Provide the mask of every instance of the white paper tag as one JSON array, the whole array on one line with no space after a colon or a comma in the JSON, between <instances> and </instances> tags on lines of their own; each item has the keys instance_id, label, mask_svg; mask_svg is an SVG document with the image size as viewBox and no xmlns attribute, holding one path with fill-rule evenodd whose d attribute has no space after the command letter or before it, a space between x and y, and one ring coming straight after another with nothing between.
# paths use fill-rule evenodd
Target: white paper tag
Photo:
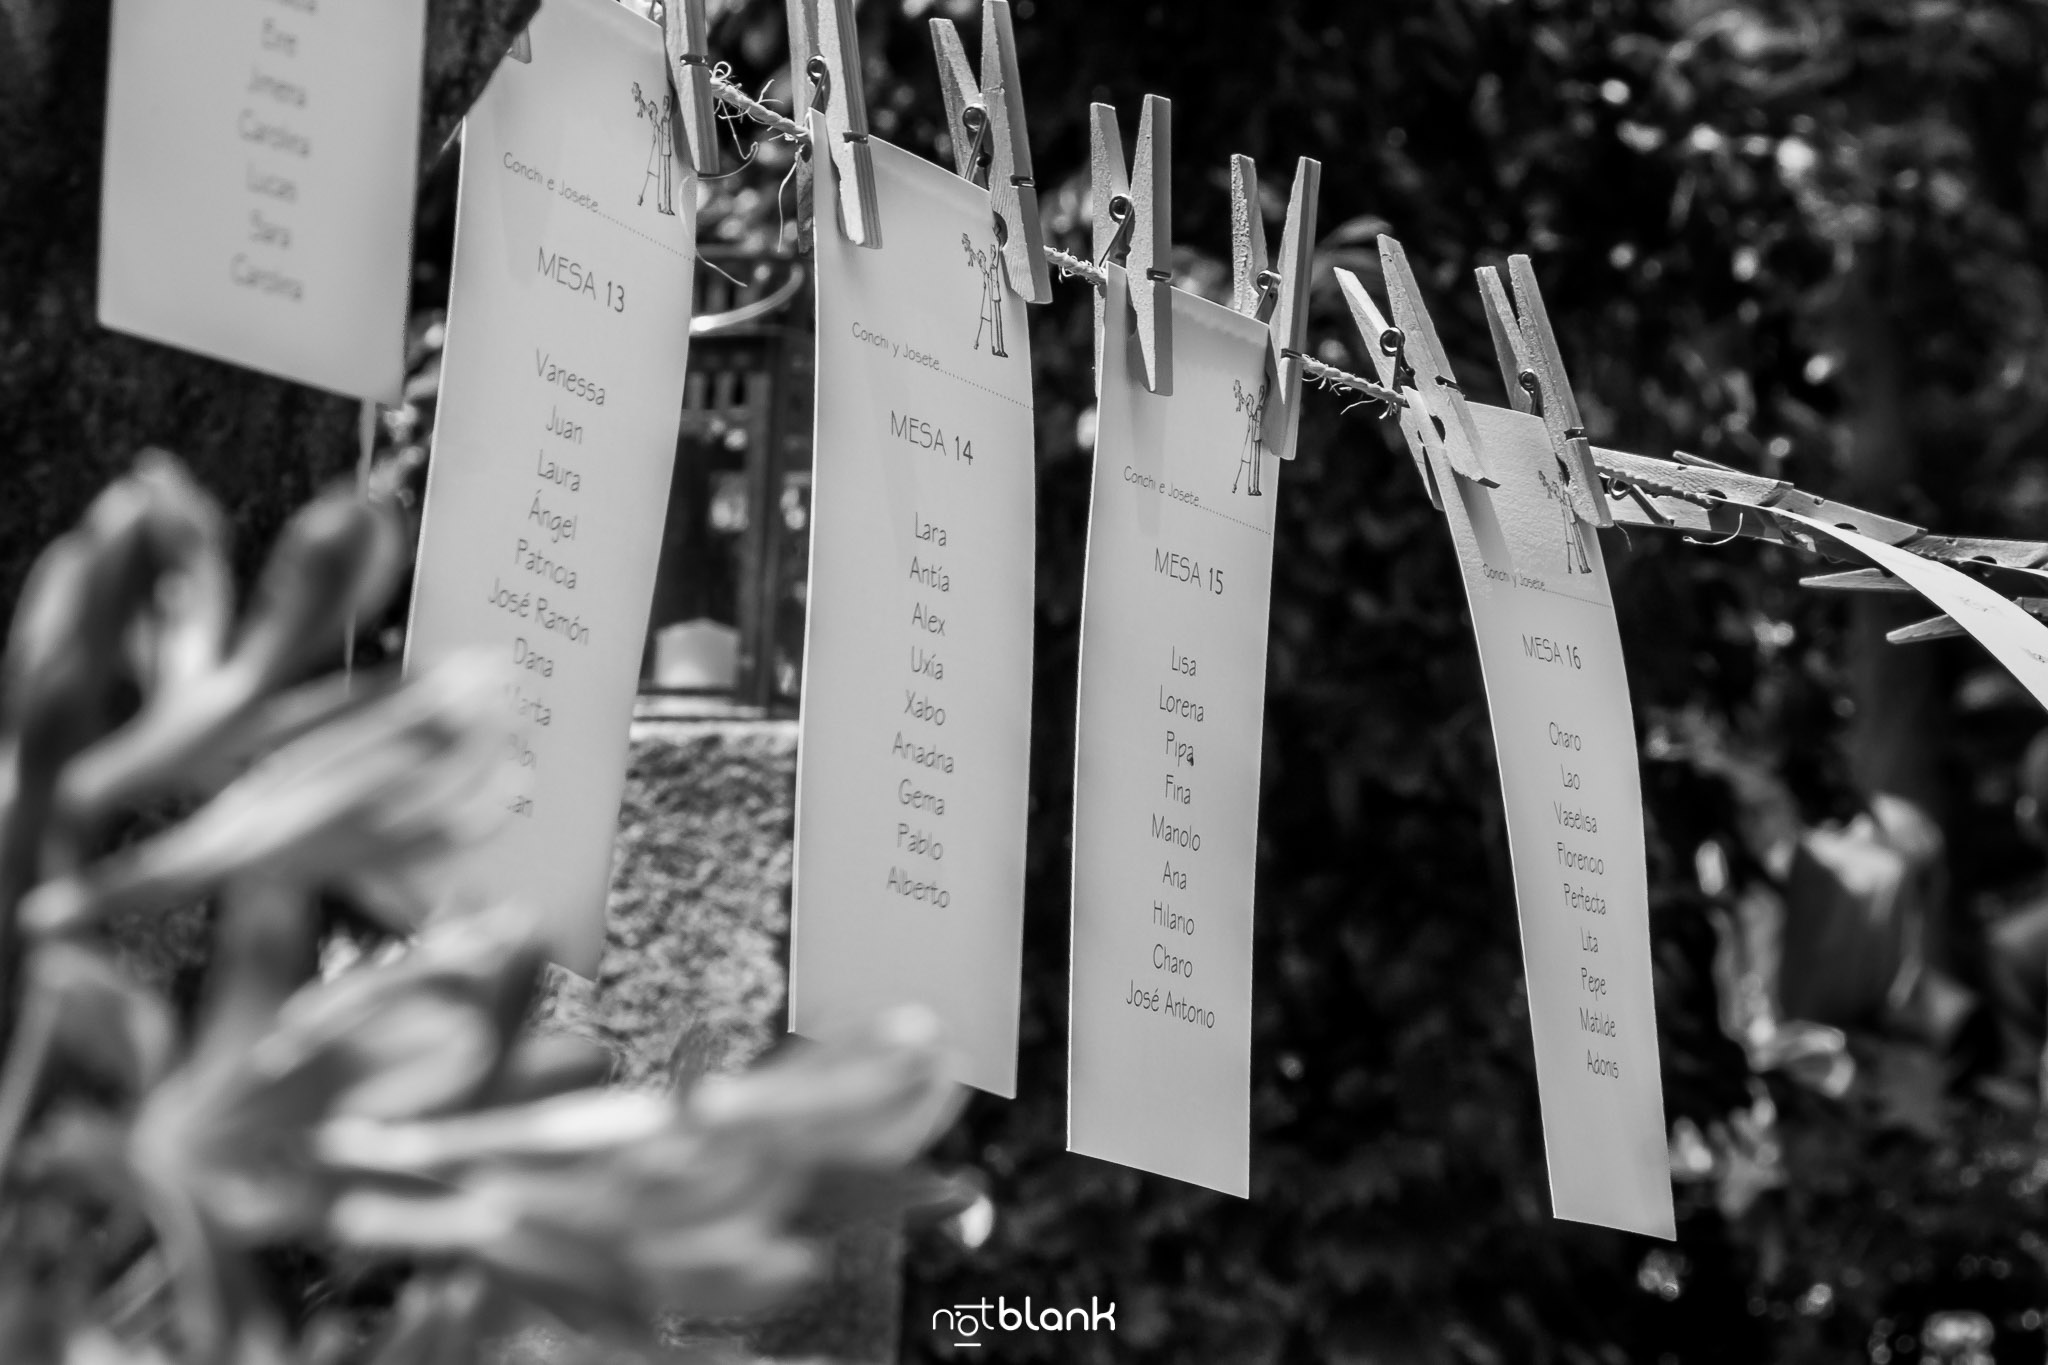
<instances>
[{"instance_id":1,"label":"white paper tag","mask_svg":"<svg viewBox=\"0 0 2048 1365\"><path fill-rule=\"evenodd\" d=\"M425 0L117 0L113 7L103 178L98 313L102 325L341 394L395 404L400 399L415 194Z\"/></svg>"},{"instance_id":2,"label":"white paper tag","mask_svg":"<svg viewBox=\"0 0 2048 1365\"><path fill-rule=\"evenodd\" d=\"M1030 357L1024 305L1003 284L987 192L877 139L871 140L883 244L876 250L848 245L837 225L829 164L821 159L816 240L818 361L812 530L798 779L790 991L791 1029L815 1037L842 1033L897 1003L922 1003L937 1014L962 1059L957 1079L1002 1096L1014 1095L1032 680L1035 467Z\"/></svg>"},{"instance_id":3,"label":"white paper tag","mask_svg":"<svg viewBox=\"0 0 2048 1365\"><path fill-rule=\"evenodd\" d=\"M1768 508L1770 515L1792 521L1862 554L1921 594L1985 647L2043 705L2048 707L2048 626L2009 599L1950 566L1874 540L1859 533L1784 510Z\"/></svg>"},{"instance_id":4,"label":"white paper tag","mask_svg":"<svg viewBox=\"0 0 2048 1365\"><path fill-rule=\"evenodd\" d=\"M1146 392L1129 328L1126 275L1110 268L1081 631L1073 843L1069 1148L1239 1196L1248 1195L1253 902L1275 496L1281 462L1258 444L1264 396L1265 328L1250 318L1181 291L1173 291L1174 379L1171 397Z\"/></svg>"},{"instance_id":5,"label":"white paper tag","mask_svg":"<svg viewBox=\"0 0 2048 1365\"><path fill-rule=\"evenodd\" d=\"M679 427L691 311L696 186L685 159L672 156L662 32L610 0L548 0L529 28L531 62L505 59L465 123L448 334L413 601L407 665L415 668L462 649L486 648L513 669L520 729L512 757L524 774L505 829L463 859L459 879L484 894L531 903L547 914L559 962L588 976L598 960L630 727Z\"/></svg>"},{"instance_id":6,"label":"white paper tag","mask_svg":"<svg viewBox=\"0 0 2048 1365\"><path fill-rule=\"evenodd\" d=\"M1673 1239L1675 1231L1654 1007L1638 753L1620 639L1598 539L1570 512L1558 466L1540 418L1474 403L1471 410L1498 488L1488 489L1437 463L1434 467L1464 579L1491 712L1522 934L1530 1020L1554 1209L1557 1217Z\"/></svg>"}]
</instances>

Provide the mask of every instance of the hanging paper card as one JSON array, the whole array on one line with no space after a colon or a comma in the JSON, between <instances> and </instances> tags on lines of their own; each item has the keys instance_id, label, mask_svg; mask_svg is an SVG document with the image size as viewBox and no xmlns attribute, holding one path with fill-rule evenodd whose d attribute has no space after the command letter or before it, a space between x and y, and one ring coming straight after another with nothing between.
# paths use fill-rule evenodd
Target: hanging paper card
<instances>
[{"instance_id":1,"label":"hanging paper card","mask_svg":"<svg viewBox=\"0 0 2048 1365\"><path fill-rule=\"evenodd\" d=\"M2036 699L2048 707L2048 626L1989 587L1947 565L1799 514L1770 508L1769 514L1794 523L1863 555L1904 582L1944 612L1995 656Z\"/></svg>"},{"instance_id":2,"label":"hanging paper card","mask_svg":"<svg viewBox=\"0 0 2048 1365\"><path fill-rule=\"evenodd\" d=\"M425 0L238 0L117 0L113 7L103 178L98 310L102 325L339 393L394 403L400 398L416 174Z\"/></svg>"},{"instance_id":3,"label":"hanging paper card","mask_svg":"<svg viewBox=\"0 0 2048 1365\"><path fill-rule=\"evenodd\" d=\"M1570 510L1544 425L1534 416L1472 403L1487 467L1501 483L1490 490L1431 459L1463 574L1489 701L1521 924L1531 1027L1554 1208L1558 1217L1664 1237L1675 1237L1652 987L1645 856L1636 740L1616 619L1598 539Z\"/></svg>"},{"instance_id":4,"label":"hanging paper card","mask_svg":"<svg viewBox=\"0 0 2048 1365\"><path fill-rule=\"evenodd\" d=\"M813 514L798 780L790 993L793 1030L828 1037L895 1003L919 1002L936 1012L964 1059L958 1079L1003 1096L1014 1094L1032 661L1035 463L1025 307L1004 285L987 192L879 140L872 140L882 246L853 247L824 207L816 233L818 361ZM835 202L821 183L816 203Z\"/></svg>"},{"instance_id":5,"label":"hanging paper card","mask_svg":"<svg viewBox=\"0 0 2048 1365\"><path fill-rule=\"evenodd\" d=\"M1274 497L1280 462L1259 443L1264 398L1265 328L1250 317L1173 290L1174 380L1172 396L1147 393L1129 327L1126 274L1111 267L1104 312L1112 334L1104 338L1081 635L1073 844L1069 1146L1074 1150L1241 1196L1248 1195L1252 922Z\"/></svg>"},{"instance_id":6,"label":"hanging paper card","mask_svg":"<svg viewBox=\"0 0 2048 1365\"><path fill-rule=\"evenodd\" d=\"M487 648L513 667L520 728L513 756L525 776L505 829L463 863L462 876L483 893L531 902L550 916L558 960L575 971L591 971L599 950L631 717L677 439L690 322L696 184L670 145L672 115L660 28L610 0L548 0L529 28L530 61L507 57L465 122L449 326L414 592L409 667L467 648Z\"/></svg>"}]
</instances>

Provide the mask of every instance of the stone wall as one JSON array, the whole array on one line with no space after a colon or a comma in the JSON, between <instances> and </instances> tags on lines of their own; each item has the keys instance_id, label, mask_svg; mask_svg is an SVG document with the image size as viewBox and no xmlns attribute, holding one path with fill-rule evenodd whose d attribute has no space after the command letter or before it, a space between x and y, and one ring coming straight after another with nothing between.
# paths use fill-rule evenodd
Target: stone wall
<instances>
[{"instance_id":1,"label":"stone wall","mask_svg":"<svg viewBox=\"0 0 2048 1365\"><path fill-rule=\"evenodd\" d=\"M596 981L559 984L549 1010L550 1024L600 1039L616 1053L622 1085L665 1085L672 1078L745 1067L784 1037L796 739L796 722L678 715L678 706L644 698L634 728L607 918L607 936ZM728 1346L755 1356L877 1363L896 1359L902 1237L894 1224L834 1228L830 1272L814 1289L777 1315L757 1323L678 1323L672 1334L678 1341Z\"/></svg>"}]
</instances>

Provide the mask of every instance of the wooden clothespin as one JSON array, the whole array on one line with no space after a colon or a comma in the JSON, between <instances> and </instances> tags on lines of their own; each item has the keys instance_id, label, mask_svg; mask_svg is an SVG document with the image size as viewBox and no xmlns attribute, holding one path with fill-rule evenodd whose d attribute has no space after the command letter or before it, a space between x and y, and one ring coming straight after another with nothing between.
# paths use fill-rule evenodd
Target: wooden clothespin
<instances>
[{"instance_id":1,"label":"wooden clothespin","mask_svg":"<svg viewBox=\"0 0 2048 1365\"><path fill-rule=\"evenodd\" d=\"M1264 278L1270 268L1259 194L1256 166L1253 158L1239 154L1231 157L1232 265L1232 308L1245 316L1258 317L1267 295Z\"/></svg>"},{"instance_id":2,"label":"wooden clothespin","mask_svg":"<svg viewBox=\"0 0 2048 1365\"><path fill-rule=\"evenodd\" d=\"M1967 633L1964 627L1949 615L1943 614L1889 630L1886 637L1888 643L1895 645L1913 644L1961 636ZM2020 597L2013 599L2015 604L2038 619L2048 620L2048 598L2034 597Z\"/></svg>"},{"instance_id":3,"label":"wooden clothespin","mask_svg":"<svg viewBox=\"0 0 2048 1365\"><path fill-rule=\"evenodd\" d=\"M930 24L958 174L977 184L987 184L998 229L1002 259L1011 289L1029 304L1050 302L1051 288L1029 146L1009 0L984 0L981 69L986 88L978 85L952 20L934 17Z\"/></svg>"},{"instance_id":4,"label":"wooden clothespin","mask_svg":"<svg viewBox=\"0 0 2048 1365\"><path fill-rule=\"evenodd\" d=\"M1485 266L1476 271L1501 371L1511 404L1519 411L1535 413L1545 422L1570 507L1580 520L1599 527L1614 524L1559 349L1528 255L1514 255L1508 260L1515 298L1511 305L1497 269Z\"/></svg>"},{"instance_id":5,"label":"wooden clothespin","mask_svg":"<svg viewBox=\"0 0 2048 1365\"><path fill-rule=\"evenodd\" d=\"M1163 97L1146 95L1133 164L1127 173L1115 108L1102 103L1091 104L1091 143L1094 255L1099 264L1124 263L1130 276L1130 295L1148 391L1163 395L1172 393L1171 262L1171 102ZM1098 374L1104 333L1104 297L1097 292Z\"/></svg>"},{"instance_id":6,"label":"wooden clothespin","mask_svg":"<svg viewBox=\"0 0 2048 1365\"><path fill-rule=\"evenodd\" d=\"M815 176L818 156L828 156L837 171L839 224L848 241L871 249L881 246L878 199L868 129L853 0L787 0L792 79L800 122L803 109L823 110L827 147L812 147L808 175ZM808 181L802 169L799 173L800 222Z\"/></svg>"},{"instance_id":7,"label":"wooden clothespin","mask_svg":"<svg viewBox=\"0 0 2048 1365\"><path fill-rule=\"evenodd\" d=\"M1232 157L1233 309L1268 324L1268 351L1262 412L1261 444L1284 460L1294 458L1299 421L1303 353L1307 339L1307 316L1321 164L1310 158L1300 158L1285 222L1279 260L1269 265L1254 161L1242 155Z\"/></svg>"},{"instance_id":8,"label":"wooden clothespin","mask_svg":"<svg viewBox=\"0 0 2048 1365\"><path fill-rule=\"evenodd\" d=\"M1365 348L1372 361L1382 385L1403 395L1407 405L1395 410L1401 432L1433 506L1442 511L1443 503L1428 453L1437 447L1440 439L1435 437L1434 423L1426 398L1416 386L1415 377L1404 358L1402 348L1387 343L1396 333L1355 274L1339 267L1334 273Z\"/></svg>"},{"instance_id":9,"label":"wooden clothespin","mask_svg":"<svg viewBox=\"0 0 2048 1365\"><path fill-rule=\"evenodd\" d=\"M1490 475L1467 402L1451 370L1448 358L1400 241L1384 233L1379 238L1379 250L1396 334L1392 338L1397 370L1402 359L1411 371L1414 390L1424 395L1423 405L1431 417L1423 426L1433 452L1439 452L1456 473L1492 488L1498 482ZM1367 337L1368 349L1385 350L1386 340Z\"/></svg>"},{"instance_id":10,"label":"wooden clothespin","mask_svg":"<svg viewBox=\"0 0 2048 1365\"><path fill-rule=\"evenodd\" d=\"M1295 457L1301 404L1301 392L1321 169L1319 160L1299 158L1276 265L1277 278L1267 332L1267 387L1262 418L1262 445L1285 461Z\"/></svg>"},{"instance_id":11,"label":"wooden clothespin","mask_svg":"<svg viewBox=\"0 0 2048 1365\"><path fill-rule=\"evenodd\" d=\"M662 24L676 107L675 146L684 153L699 176L717 174L718 159L705 0L663 0Z\"/></svg>"},{"instance_id":12,"label":"wooden clothespin","mask_svg":"<svg viewBox=\"0 0 2048 1365\"><path fill-rule=\"evenodd\" d=\"M1802 577L1797 581L1800 587L1814 590L1892 595L1912 595L1915 591L1902 580L1883 569L1872 567Z\"/></svg>"}]
</instances>

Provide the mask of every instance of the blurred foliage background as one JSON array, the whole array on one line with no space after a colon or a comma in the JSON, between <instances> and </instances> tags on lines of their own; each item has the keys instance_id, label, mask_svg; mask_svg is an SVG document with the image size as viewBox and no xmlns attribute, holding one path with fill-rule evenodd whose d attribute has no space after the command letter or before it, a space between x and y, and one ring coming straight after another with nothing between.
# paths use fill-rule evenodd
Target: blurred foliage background
<instances>
[{"instance_id":1,"label":"blurred foliage background","mask_svg":"<svg viewBox=\"0 0 2048 1365\"><path fill-rule=\"evenodd\" d=\"M1063 1152L1072 705L1092 386L1087 292L1071 284L1033 320L1041 459L1038 676L1021 1098L977 1100L942 1155L986 1168L1001 1216L978 1252L920 1242L905 1295L906 1348L919 1360L961 1355L925 1327L934 1308L996 1295L1120 1305L1115 1337L1009 1336L991 1344L1009 1360L1548 1362L2042 1360L2048 1288L2039 1074L2047 974L2036 706L1966 641L1897 649L1882 640L1913 608L1801 592L1814 563L1777 548L1614 533L1607 543L1643 744L1660 1022L1681 1231L1675 1247L1549 1219L1510 881L1483 694L1450 548L1391 429L1330 399L1307 404L1300 459L1280 478L1256 958L1253 1198L1239 1202ZM1037 177L1056 243L1086 252L1087 102L1172 96L1177 279L1218 296L1227 288L1228 154L1258 157L1274 233L1296 155L1324 161L1314 348L1333 363L1365 368L1327 270L1342 264L1377 285L1376 235L1395 232L1416 262L1468 393L1500 400L1472 268L1531 252L1595 442L1657 454L1678 446L1947 532L2037 537L2048 522L2048 137L2048 10L2025 0L1797 0L1765 5L1609 0L1380 0L1377 4L1015 0ZM0 59L45 37L77 127L28 119L0 82L0 165L0 494L8 577L96 484L68 462L117 458L174 417L207 451L270 450L228 479L254 525L299 496L278 483L347 464L352 413L333 407L251 431L242 415L317 400L195 360L166 384L161 352L89 328L104 8L0 3ZM860 17L876 133L951 164L925 22L954 16L974 51L977 6L957 0L866 0ZM771 140L704 208L705 239L769 249L791 241L788 146ZM787 95L783 14L772 0L713 0L712 50L748 88ZM423 175L415 306L423 318L444 301L455 159ZM444 52L495 51L513 4L434 4ZM474 58L430 69L429 154L473 85Z\"/></svg>"},{"instance_id":2,"label":"blurred foliage background","mask_svg":"<svg viewBox=\"0 0 2048 1365\"><path fill-rule=\"evenodd\" d=\"M991 1344L1010 1360L1403 1362L2042 1359L2048 1271L2036 1121L2044 966L2029 919L2042 853L2015 814L2038 710L1971 644L1885 645L1913 607L1803 593L1796 579L1824 567L1776 548L1613 533L1608 549L1644 748L1659 1013L1682 1218L1676 1247L1549 1219L1509 871L1483 693L1449 544L1390 428L1331 399L1309 402L1300 459L1281 478L1257 927L1253 1197L1244 1203L1063 1153L1072 691L1088 477L1089 298L1071 284L1038 315L1040 622L1023 1071L1016 1103L979 1099L950 1152L989 1169L1001 1220L980 1252L924 1247L906 1294L906 1339L920 1359L963 1355L928 1327L932 1308L997 1294L1120 1304L1116 1337L1016 1336ZM1366 368L1328 272L1343 264L1377 286L1376 235L1393 231L1416 261L1468 392L1502 402L1472 269L1531 252L1595 441L1656 454L1680 447L1951 533L2040 536L2048 519L2048 360L2040 273L2048 244L2048 12L2032 4L1384 0L1377 4L1015 0L1038 183L1057 244L1086 253L1087 103L1173 97L1175 270L1185 288L1227 290L1229 153L1257 157L1274 234L1297 155L1324 161L1314 347L1328 361ZM862 7L869 105L877 133L950 163L925 21L953 16L974 46L978 5L899 0ZM771 142L708 210L706 237L758 243L785 233L787 149ZM759 2L714 8L713 48L754 89L782 65L782 14Z\"/></svg>"}]
</instances>

